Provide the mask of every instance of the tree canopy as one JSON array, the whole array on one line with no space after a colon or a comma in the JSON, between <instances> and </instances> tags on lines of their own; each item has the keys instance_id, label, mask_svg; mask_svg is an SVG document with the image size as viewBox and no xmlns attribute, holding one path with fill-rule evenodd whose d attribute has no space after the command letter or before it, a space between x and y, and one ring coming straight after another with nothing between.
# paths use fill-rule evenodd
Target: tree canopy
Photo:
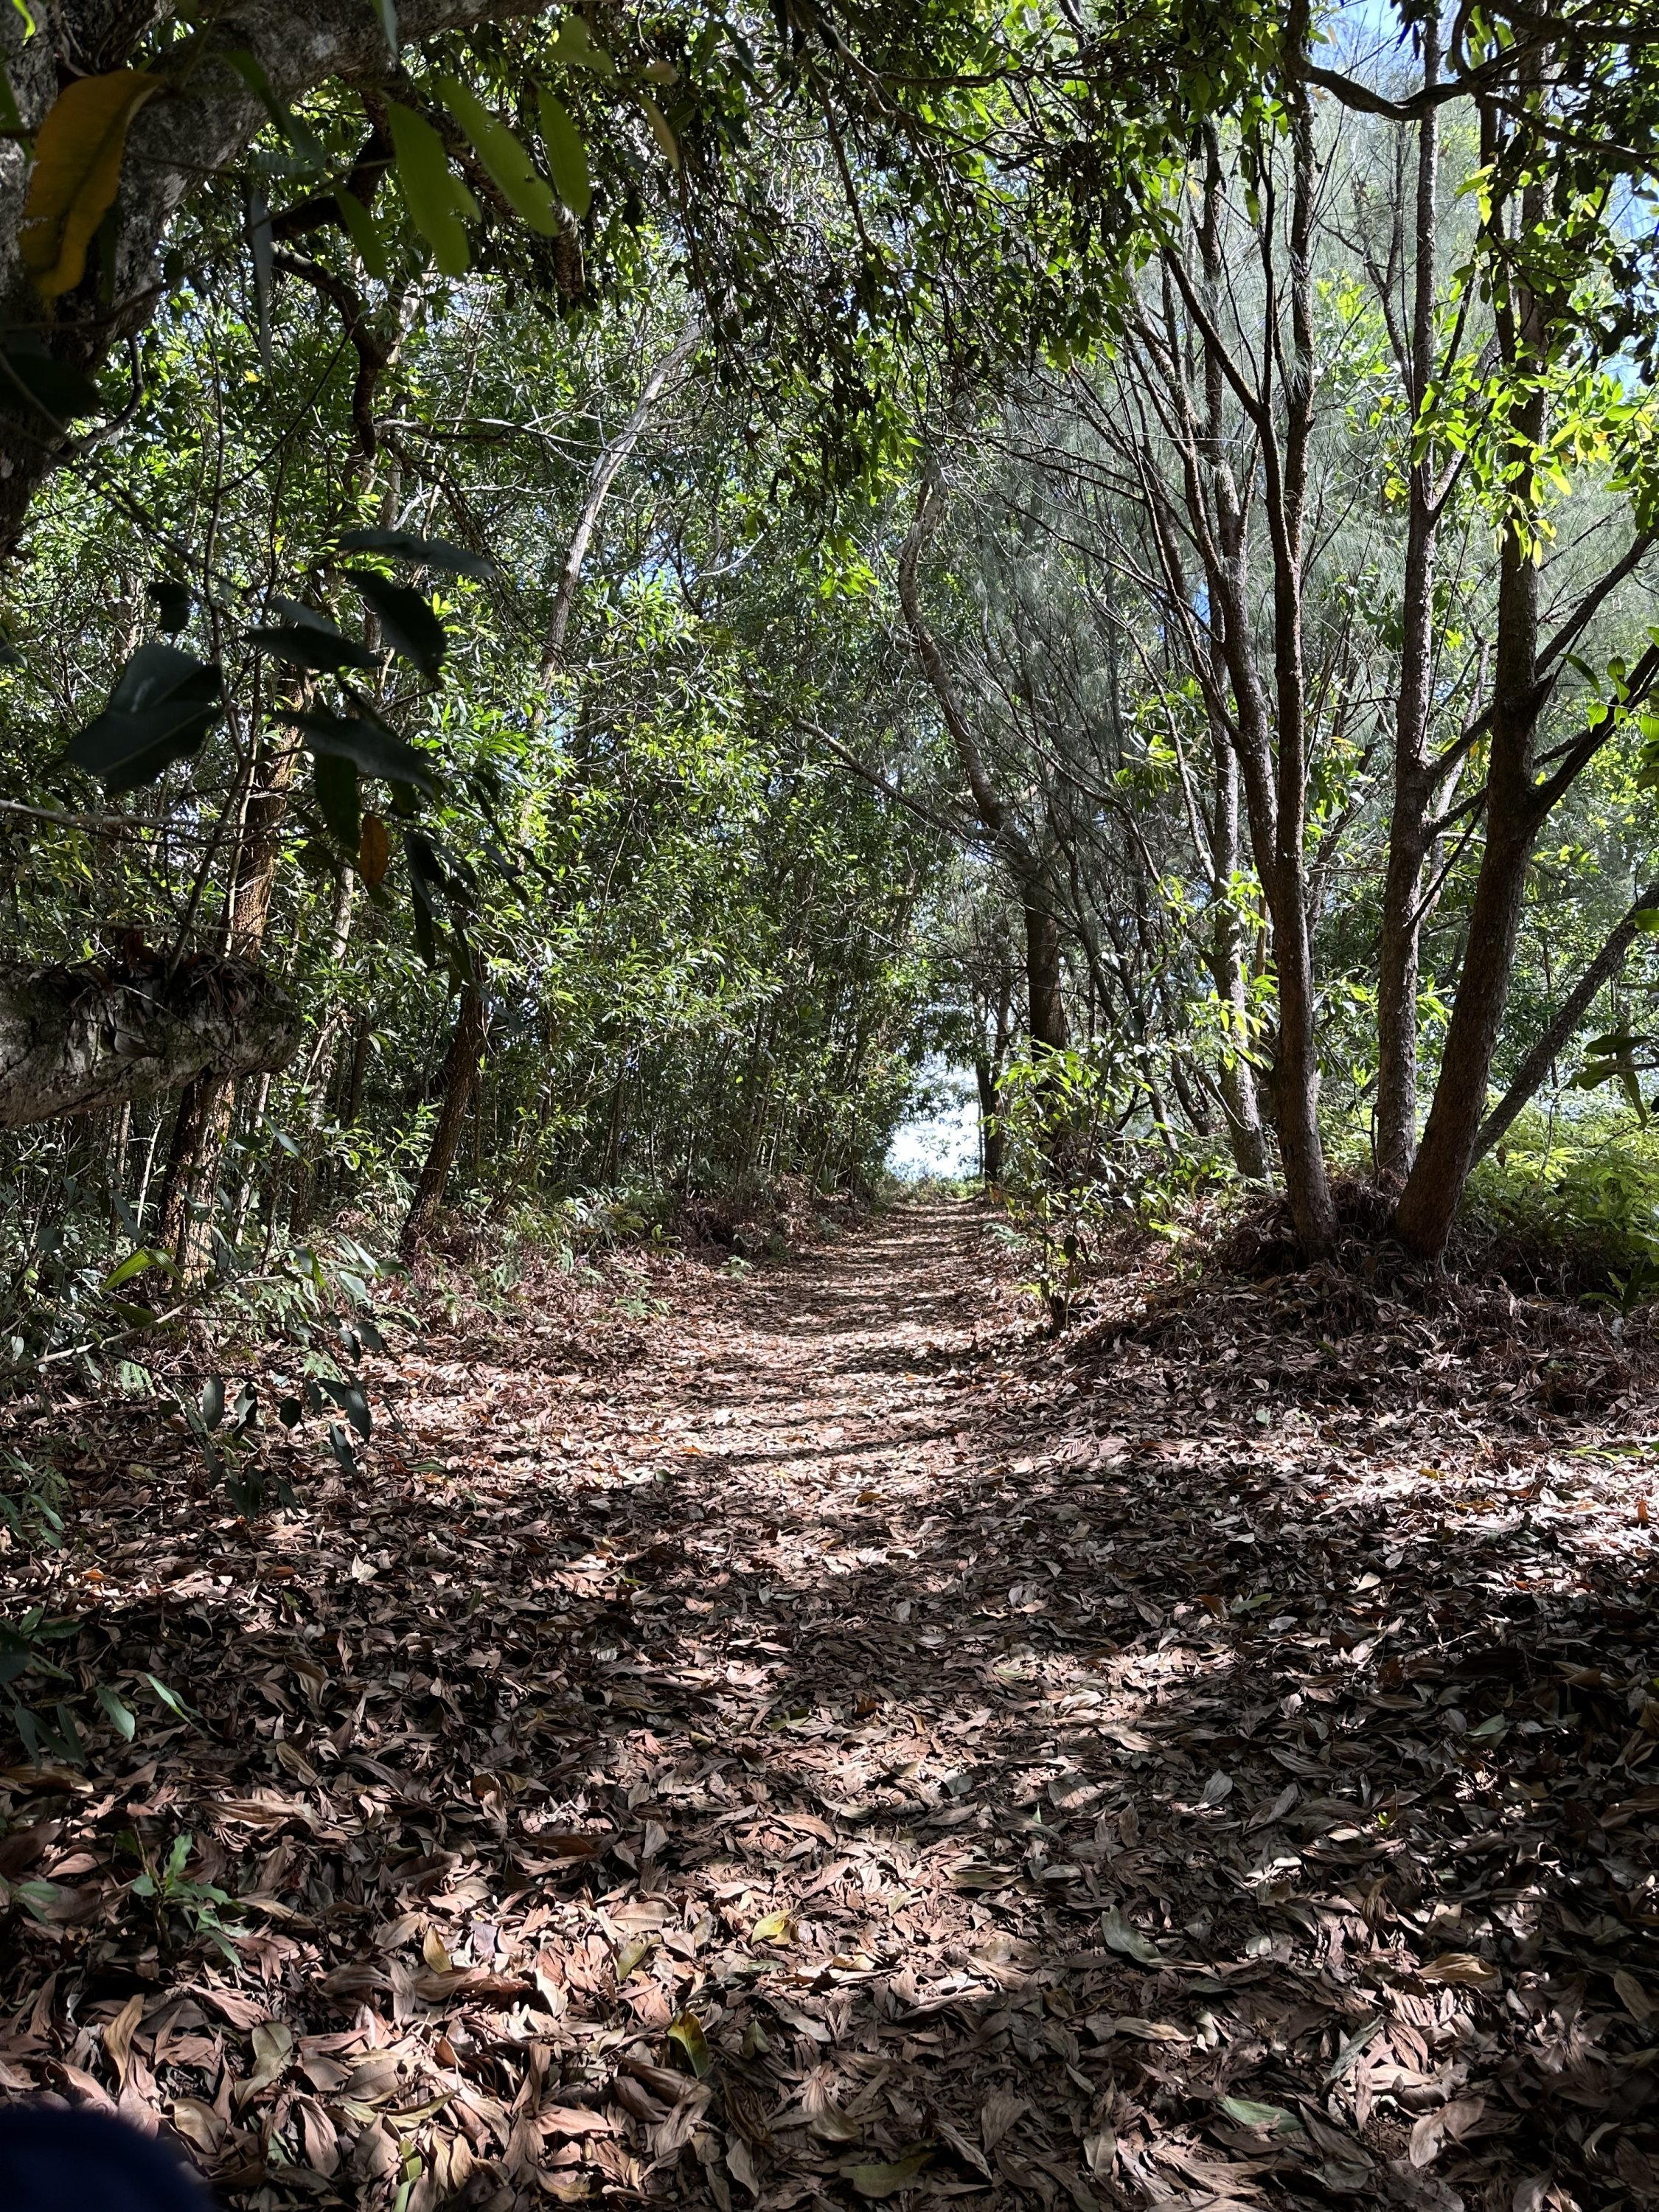
<instances>
[{"instance_id":1,"label":"tree canopy","mask_svg":"<svg viewBox=\"0 0 1659 2212\"><path fill-rule=\"evenodd\" d=\"M544 1204L592 1188L693 1194L868 1177L927 1066L974 1071L992 1175L1018 1157L1054 1192L1111 1191L1158 1158L1284 1188L1304 1255L1336 1239L1333 1175L1375 1177L1411 1250L1442 1253L1475 1163L1553 1084L1646 1113L1640 1018L1658 651L1644 620L1653 544L1649 36L1643 10L1144 5L708 6L270 5L223 17L182 8L8 15L0 347L11 960L0 1119L19 1132L20 1216L61 1217L61 1243L22 1271L96 1297L110 1228L187 1279L231 1270L351 1206L394 1216L412 1258L453 1198ZM47 1297L18 1342L54 1335Z\"/></svg>"}]
</instances>

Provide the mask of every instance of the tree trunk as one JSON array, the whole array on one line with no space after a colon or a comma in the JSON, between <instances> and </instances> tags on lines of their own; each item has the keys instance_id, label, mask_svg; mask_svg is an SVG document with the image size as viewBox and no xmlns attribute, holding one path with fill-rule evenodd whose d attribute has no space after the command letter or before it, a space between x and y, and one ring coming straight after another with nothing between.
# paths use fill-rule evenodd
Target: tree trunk
<instances>
[{"instance_id":1,"label":"tree trunk","mask_svg":"<svg viewBox=\"0 0 1659 2212\"><path fill-rule=\"evenodd\" d=\"M1155 495L1148 509L1174 633L1183 636L1215 726L1224 726L1239 765L1252 848L1271 930L1279 1006L1272 1099L1285 1188L1298 1243L1310 1261L1330 1250L1337 1228L1317 1115L1319 1067L1306 860L1309 740L1304 631L1304 522L1316 382L1310 232L1320 179L1308 87L1301 73L1309 35L1308 7L1291 0L1284 39L1294 64L1285 87L1292 170L1282 279L1270 234L1261 245L1264 278L1270 289L1261 356L1278 366L1279 397L1273 400L1267 371L1230 351L1222 331L1223 303L1233 296L1233 271L1224 267L1218 218L1221 196L1219 132L1207 131L1207 178L1197 216L1198 276L1174 245L1162 257L1167 276L1163 328L1143 321L1140 372L1175 427L1182 486L1166 510ZM1257 473L1271 549L1271 678L1258 646L1249 500L1234 472L1236 453ZM1203 566L1207 611L1200 624L1170 519L1178 496ZM1227 419L1230 392L1249 425L1241 441ZM1202 401L1187 371L1194 349L1202 364Z\"/></svg>"},{"instance_id":2,"label":"tree trunk","mask_svg":"<svg viewBox=\"0 0 1659 2212\"><path fill-rule=\"evenodd\" d=\"M301 1091L302 1139L289 1212L289 1231L296 1236L305 1233L316 1210L321 1177L315 1156L334 1076L337 1055L334 1045L343 1011L337 1000L328 1007ZM349 870L343 867L337 872L335 896L325 953L325 965L331 975L337 976L349 945L356 880Z\"/></svg>"},{"instance_id":3,"label":"tree trunk","mask_svg":"<svg viewBox=\"0 0 1659 2212\"><path fill-rule=\"evenodd\" d=\"M1028 900L1024 908L1030 1038L1037 1051L1066 1051L1069 1046L1069 1030L1065 1000L1060 934L1052 912Z\"/></svg>"},{"instance_id":4,"label":"tree trunk","mask_svg":"<svg viewBox=\"0 0 1659 2212\"><path fill-rule=\"evenodd\" d=\"M1030 1035L1039 1049L1066 1049L1068 1038L1064 999L1060 937L1042 858L999 789L958 698L945 660L922 608L917 578L918 559L943 514L943 495L931 480L925 483L915 520L902 548L897 571L899 596L919 660L934 693L981 821L1022 898L1025 933Z\"/></svg>"},{"instance_id":5,"label":"tree trunk","mask_svg":"<svg viewBox=\"0 0 1659 2212\"><path fill-rule=\"evenodd\" d=\"M1225 1015L1228 1040L1218 1079L1231 1152L1237 1170L1250 1182L1266 1182L1271 1168L1267 1133L1263 1127L1254 1067L1248 1055L1251 1042L1244 932L1232 902L1232 884L1238 867L1240 825L1237 763L1213 715L1210 732L1214 761L1213 817L1206 855L1217 913L1209 950L1209 971Z\"/></svg>"},{"instance_id":6,"label":"tree trunk","mask_svg":"<svg viewBox=\"0 0 1659 2212\"><path fill-rule=\"evenodd\" d=\"M1379 963L1376 1168L1379 1181L1399 1190L1410 1170L1417 1146L1418 1091L1417 1024L1423 866L1433 838L1431 822L1440 795L1430 766L1434 650L1433 618L1438 514L1434 445L1427 441L1410 466L1401 611L1402 635L1395 736L1394 799L1384 886ZM1401 363L1414 422L1424 406L1434 374L1437 225L1438 107L1431 106L1419 124L1415 217L1413 312L1407 356ZM1421 24L1424 84L1431 88L1439 76L1440 32L1437 11L1431 6Z\"/></svg>"},{"instance_id":7,"label":"tree trunk","mask_svg":"<svg viewBox=\"0 0 1659 2212\"><path fill-rule=\"evenodd\" d=\"M471 980L464 987L440 1079L440 1107L429 1147L402 1234L399 1250L405 1263L412 1263L435 1222L464 1129L468 1104L482 1065L486 1036L486 1010L482 988Z\"/></svg>"},{"instance_id":8,"label":"tree trunk","mask_svg":"<svg viewBox=\"0 0 1659 2212\"><path fill-rule=\"evenodd\" d=\"M667 381L686 363L705 335L701 320L694 319L649 370L635 408L613 444L605 450L596 468L563 564L543 646L540 674L544 683L562 666L565 637L583 565L600 512L616 477L632 453Z\"/></svg>"},{"instance_id":9,"label":"tree trunk","mask_svg":"<svg viewBox=\"0 0 1659 2212\"><path fill-rule=\"evenodd\" d=\"M997 1085L988 1055L981 1052L975 1059L975 1070L979 1107L981 1179L993 1188L1001 1184L1004 1163L1004 1139L1000 1123Z\"/></svg>"},{"instance_id":10,"label":"tree trunk","mask_svg":"<svg viewBox=\"0 0 1659 2212\"><path fill-rule=\"evenodd\" d=\"M204 1075L216 1079L285 1065L300 1042L299 1014L283 991L266 974L240 960L192 959L171 969L163 957L115 970L102 963L0 975L0 1127L19 1127L173 1089Z\"/></svg>"},{"instance_id":11,"label":"tree trunk","mask_svg":"<svg viewBox=\"0 0 1659 2212\"><path fill-rule=\"evenodd\" d=\"M204 1074L188 1085L179 1100L160 1200L159 1242L175 1255L187 1280L195 1280L207 1271L212 1255L211 1221L225 1143L233 1120L234 1079Z\"/></svg>"},{"instance_id":12,"label":"tree trunk","mask_svg":"<svg viewBox=\"0 0 1659 2212\"><path fill-rule=\"evenodd\" d=\"M1486 1114L1487 1082L1507 1001L1532 847L1546 805L1534 782L1534 740L1543 696L1539 668L1539 572L1526 526L1536 497L1535 466L1547 426L1547 398L1535 380L1522 387L1508 457L1511 465L1510 509L1501 546L1486 801L1487 834L1470 914L1467 948L1434 1096L1421 1146L1396 1208L1395 1231L1414 1255L1439 1261L1475 1154L1476 1138ZM1511 375L1522 376L1547 353L1539 306L1519 281L1494 307L1501 358ZM1521 221L1528 234L1543 217L1542 186L1533 181L1522 191Z\"/></svg>"},{"instance_id":13,"label":"tree trunk","mask_svg":"<svg viewBox=\"0 0 1659 2212\"><path fill-rule=\"evenodd\" d=\"M210 1211L219 1180L223 1147L232 1121L234 1079L208 1073L179 1102L162 1191L159 1233L162 1243L173 1252L187 1281L205 1273L210 1257ZM248 800L219 933L227 952L243 959L258 957L266 935L290 787L297 770L299 746L266 739L260 742L252 757Z\"/></svg>"},{"instance_id":14,"label":"tree trunk","mask_svg":"<svg viewBox=\"0 0 1659 2212\"><path fill-rule=\"evenodd\" d=\"M354 1023L351 1050L343 1097L338 1118L342 1127L349 1129L356 1127L361 1115L371 1033L370 1018L365 1011L356 1016Z\"/></svg>"},{"instance_id":15,"label":"tree trunk","mask_svg":"<svg viewBox=\"0 0 1659 2212\"><path fill-rule=\"evenodd\" d=\"M1570 1042L1600 990L1618 975L1645 918L1659 908L1659 881L1641 891L1523 1060L1504 1095L1480 1125L1474 1144L1474 1158L1476 1162L1498 1142L1540 1086L1551 1066Z\"/></svg>"}]
</instances>

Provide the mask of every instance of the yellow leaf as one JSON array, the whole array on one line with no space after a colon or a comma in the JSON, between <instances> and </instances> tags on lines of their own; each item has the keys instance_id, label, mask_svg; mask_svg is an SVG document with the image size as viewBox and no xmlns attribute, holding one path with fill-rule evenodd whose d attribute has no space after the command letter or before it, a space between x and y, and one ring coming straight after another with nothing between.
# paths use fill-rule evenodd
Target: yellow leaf
<instances>
[{"instance_id":1,"label":"yellow leaf","mask_svg":"<svg viewBox=\"0 0 1659 2212\"><path fill-rule=\"evenodd\" d=\"M428 1966L434 1972L442 1974L452 1971L452 1958L434 1929L428 1929L422 1938L422 1955Z\"/></svg>"},{"instance_id":2,"label":"yellow leaf","mask_svg":"<svg viewBox=\"0 0 1659 2212\"><path fill-rule=\"evenodd\" d=\"M667 2031L668 2039L678 2045L690 2063L696 2076L700 2079L706 2078L714 2062L702 2025L696 2014L684 2009L671 2024Z\"/></svg>"},{"instance_id":3,"label":"yellow leaf","mask_svg":"<svg viewBox=\"0 0 1659 2212\"><path fill-rule=\"evenodd\" d=\"M786 1943L793 1941L795 1934L795 1924L788 1911L778 1911L767 1916L756 1923L752 1931L753 1940L768 1942Z\"/></svg>"},{"instance_id":4,"label":"yellow leaf","mask_svg":"<svg viewBox=\"0 0 1659 2212\"><path fill-rule=\"evenodd\" d=\"M1466 1953L1443 1953L1419 1970L1422 1980L1442 1986L1468 1986L1487 1989L1501 1984L1502 1975L1496 1966L1477 1955Z\"/></svg>"},{"instance_id":5,"label":"yellow leaf","mask_svg":"<svg viewBox=\"0 0 1659 2212\"><path fill-rule=\"evenodd\" d=\"M652 131L672 167L678 171L680 166L680 151L675 134L659 106L648 95L641 94L636 96Z\"/></svg>"},{"instance_id":6,"label":"yellow leaf","mask_svg":"<svg viewBox=\"0 0 1659 2212\"><path fill-rule=\"evenodd\" d=\"M90 240L117 195L128 127L141 106L161 87L161 79L144 71L124 70L76 81L59 94L37 133L27 199L19 232L19 252L42 295L51 299L73 289L83 276Z\"/></svg>"}]
</instances>

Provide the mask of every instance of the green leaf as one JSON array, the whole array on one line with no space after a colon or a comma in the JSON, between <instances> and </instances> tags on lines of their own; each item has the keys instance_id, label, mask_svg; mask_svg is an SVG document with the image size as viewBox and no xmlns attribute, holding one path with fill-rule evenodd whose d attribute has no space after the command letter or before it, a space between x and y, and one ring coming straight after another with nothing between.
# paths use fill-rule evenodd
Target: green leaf
<instances>
[{"instance_id":1,"label":"green leaf","mask_svg":"<svg viewBox=\"0 0 1659 2212\"><path fill-rule=\"evenodd\" d=\"M931 2148L914 2152L896 2161L860 2163L843 2168L843 2175L856 2192L866 2197L880 2202L910 2186L934 2156Z\"/></svg>"},{"instance_id":2,"label":"green leaf","mask_svg":"<svg viewBox=\"0 0 1659 2212\"><path fill-rule=\"evenodd\" d=\"M347 853L356 853L361 830L359 770L354 762L340 753L314 750L313 757L313 786L319 810L328 830Z\"/></svg>"},{"instance_id":3,"label":"green leaf","mask_svg":"<svg viewBox=\"0 0 1659 2212\"><path fill-rule=\"evenodd\" d=\"M273 127L307 168L319 173L327 167L326 151L313 130L295 115L273 88L268 73L251 50L241 48L225 51L221 58L238 75L264 110Z\"/></svg>"},{"instance_id":4,"label":"green leaf","mask_svg":"<svg viewBox=\"0 0 1659 2212\"><path fill-rule=\"evenodd\" d=\"M1243 2126L1269 2126L1280 2134L1304 2133L1301 2122L1285 2107L1227 2095L1218 2100L1219 2109Z\"/></svg>"},{"instance_id":5,"label":"green leaf","mask_svg":"<svg viewBox=\"0 0 1659 2212\"><path fill-rule=\"evenodd\" d=\"M428 538L411 532L379 528L366 528L343 533L338 542L341 550L349 552L374 552L443 572L485 581L500 574L495 562L442 538Z\"/></svg>"},{"instance_id":6,"label":"green leaf","mask_svg":"<svg viewBox=\"0 0 1659 2212\"><path fill-rule=\"evenodd\" d=\"M698 2080L705 2078L712 2069L712 2055L701 2022L694 2012L684 2008L671 2023L666 2032L668 2039L680 2048Z\"/></svg>"},{"instance_id":7,"label":"green leaf","mask_svg":"<svg viewBox=\"0 0 1659 2212\"><path fill-rule=\"evenodd\" d=\"M179 1718L192 1721L198 1717L194 1710L174 1692L152 1674L145 1672L143 1679L164 1705ZM190 1844L186 1838L185 1847L187 1852Z\"/></svg>"},{"instance_id":8,"label":"green leaf","mask_svg":"<svg viewBox=\"0 0 1659 2212\"><path fill-rule=\"evenodd\" d=\"M226 1390L223 1377L216 1374L206 1378L202 1388L198 1410L203 1425L210 1431L216 1430L223 1418L226 1401Z\"/></svg>"},{"instance_id":9,"label":"green leaf","mask_svg":"<svg viewBox=\"0 0 1659 2212\"><path fill-rule=\"evenodd\" d=\"M563 104L545 88L539 94L540 118L548 164L561 199L577 220L584 220L590 210L592 199L591 179L585 143Z\"/></svg>"},{"instance_id":10,"label":"green leaf","mask_svg":"<svg viewBox=\"0 0 1659 2212\"><path fill-rule=\"evenodd\" d=\"M459 276L471 266L470 247L461 215L470 200L450 170L443 142L433 126L411 109L397 102L387 102L386 113L393 144L398 183L412 222L432 248L438 268L445 276Z\"/></svg>"},{"instance_id":11,"label":"green leaf","mask_svg":"<svg viewBox=\"0 0 1659 2212\"><path fill-rule=\"evenodd\" d=\"M617 74L616 64L607 50L594 42L585 18L574 13L568 15L550 50L553 58L561 64L581 67L607 79L614 79Z\"/></svg>"},{"instance_id":12,"label":"green leaf","mask_svg":"<svg viewBox=\"0 0 1659 2212\"><path fill-rule=\"evenodd\" d=\"M394 583L374 570L355 569L348 572L348 579L378 617L389 643L431 679L438 677L447 646L447 632L429 601L412 587Z\"/></svg>"},{"instance_id":13,"label":"green leaf","mask_svg":"<svg viewBox=\"0 0 1659 2212\"><path fill-rule=\"evenodd\" d=\"M221 713L222 674L216 664L204 664L179 647L155 641L140 647L123 667L104 712L69 741L61 757L64 762L99 776L112 794L151 781L175 760L194 755Z\"/></svg>"},{"instance_id":14,"label":"green leaf","mask_svg":"<svg viewBox=\"0 0 1659 2212\"><path fill-rule=\"evenodd\" d=\"M335 200L343 222L368 273L380 282L385 282L390 271L386 250L369 208L343 186L336 189Z\"/></svg>"},{"instance_id":15,"label":"green leaf","mask_svg":"<svg viewBox=\"0 0 1659 2212\"><path fill-rule=\"evenodd\" d=\"M401 43L398 18L395 0L371 0L386 38L391 58L395 67L398 60Z\"/></svg>"},{"instance_id":16,"label":"green leaf","mask_svg":"<svg viewBox=\"0 0 1659 2212\"><path fill-rule=\"evenodd\" d=\"M36 1878L13 1884L13 1894L21 1900L34 1918L46 1923L74 1905L73 1893L66 1887L41 1878Z\"/></svg>"},{"instance_id":17,"label":"green leaf","mask_svg":"<svg viewBox=\"0 0 1659 2212\"><path fill-rule=\"evenodd\" d=\"M112 1688L106 1684L99 1684L96 1692L98 1701L122 1739L131 1742L137 1732L137 1717Z\"/></svg>"},{"instance_id":18,"label":"green leaf","mask_svg":"<svg viewBox=\"0 0 1659 2212\"><path fill-rule=\"evenodd\" d=\"M1121 1912L1115 1907L1102 1914L1099 1923L1100 1937L1109 1948L1144 1964L1159 1963L1161 1955L1157 1948L1125 1921Z\"/></svg>"},{"instance_id":19,"label":"green leaf","mask_svg":"<svg viewBox=\"0 0 1659 2212\"><path fill-rule=\"evenodd\" d=\"M319 672L335 672L349 668L365 670L378 666L380 656L362 642L345 636L331 621L301 603L275 598L270 602L272 610L289 617L283 624L256 627L245 633L247 641L287 664Z\"/></svg>"},{"instance_id":20,"label":"green leaf","mask_svg":"<svg viewBox=\"0 0 1659 2212\"><path fill-rule=\"evenodd\" d=\"M362 775L410 783L430 797L436 793L437 781L424 756L402 738L374 722L337 716L322 708L287 712L281 719L301 732L313 755L331 754L352 763Z\"/></svg>"},{"instance_id":21,"label":"green leaf","mask_svg":"<svg viewBox=\"0 0 1659 2212\"><path fill-rule=\"evenodd\" d=\"M103 1291L109 1291L131 1279L155 1264L157 1255L146 1247L133 1252L106 1276L101 1285Z\"/></svg>"},{"instance_id":22,"label":"green leaf","mask_svg":"<svg viewBox=\"0 0 1659 2212\"><path fill-rule=\"evenodd\" d=\"M552 189L537 172L528 152L508 128L492 115L472 90L453 76L441 75L433 80L444 101L468 136L485 169L510 205L532 230L544 235L555 235L561 226Z\"/></svg>"},{"instance_id":23,"label":"green leaf","mask_svg":"<svg viewBox=\"0 0 1659 2212\"><path fill-rule=\"evenodd\" d=\"M372 1417L366 1394L362 1384L355 1381L337 1382L327 1377L319 1377L321 1388L346 1413L352 1425L366 1441L372 1431Z\"/></svg>"},{"instance_id":24,"label":"green leaf","mask_svg":"<svg viewBox=\"0 0 1659 2212\"><path fill-rule=\"evenodd\" d=\"M417 953L428 970L434 970L438 963L436 939L430 910L417 899L412 906L412 921Z\"/></svg>"},{"instance_id":25,"label":"green leaf","mask_svg":"<svg viewBox=\"0 0 1659 2212\"><path fill-rule=\"evenodd\" d=\"M27 137L13 88L3 65L0 65L0 130L23 138ZM34 27L22 0L14 0L14 4L23 16L28 27L26 35L32 35Z\"/></svg>"},{"instance_id":26,"label":"green leaf","mask_svg":"<svg viewBox=\"0 0 1659 2212\"><path fill-rule=\"evenodd\" d=\"M411 889L418 903L435 912L437 899L449 889L449 880L428 839L416 831L404 836L404 845L411 881Z\"/></svg>"}]
</instances>

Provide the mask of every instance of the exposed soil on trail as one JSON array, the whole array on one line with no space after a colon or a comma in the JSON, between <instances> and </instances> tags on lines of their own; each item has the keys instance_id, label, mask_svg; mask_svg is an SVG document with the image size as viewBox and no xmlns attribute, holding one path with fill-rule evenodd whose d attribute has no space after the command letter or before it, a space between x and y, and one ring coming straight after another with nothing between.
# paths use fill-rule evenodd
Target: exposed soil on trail
<instances>
[{"instance_id":1,"label":"exposed soil on trail","mask_svg":"<svg viewBox=\"0 0 1659 2212\"><path fill-rule=\"evenodd\" d=\"M299 1505L248 1525L205 1490L197 1445L146 1414L58 1403L12 1413L20 1447L73 1431L76 1513L61 1553L4 1559L3 1599L82 1619L64 1654L133 1698L148 1671L188 1698L200 1724L148 1705L134 1742L93 1735L87 1771L17 1765L0 1775L0 1875L7 1887L0 2087L106 2102L187 2142L228 2205L529 2206L550 2198L768 2208L960 2198L964 2207L1407 2206L1430 2212L1601 2212L1659 2203L1659 1727L1650 1499L1659 1419L1615 1361L1559 1401L1513 1362L1483 1403L1480 1346L1442 1352L1364 1298L1363 1344L1332 1333L1329 1291L1293 1278L1172 1297L1167 1255L1128 1255L1076 1349L1042 1342L983 1210L915 1204L738 1281L688 1260L656 1261L577 1315L551 1275L495 1319L464 1303L369 1364L380 1419L356 1474L293 1476Z\"/></svg>"}]
</instances>

